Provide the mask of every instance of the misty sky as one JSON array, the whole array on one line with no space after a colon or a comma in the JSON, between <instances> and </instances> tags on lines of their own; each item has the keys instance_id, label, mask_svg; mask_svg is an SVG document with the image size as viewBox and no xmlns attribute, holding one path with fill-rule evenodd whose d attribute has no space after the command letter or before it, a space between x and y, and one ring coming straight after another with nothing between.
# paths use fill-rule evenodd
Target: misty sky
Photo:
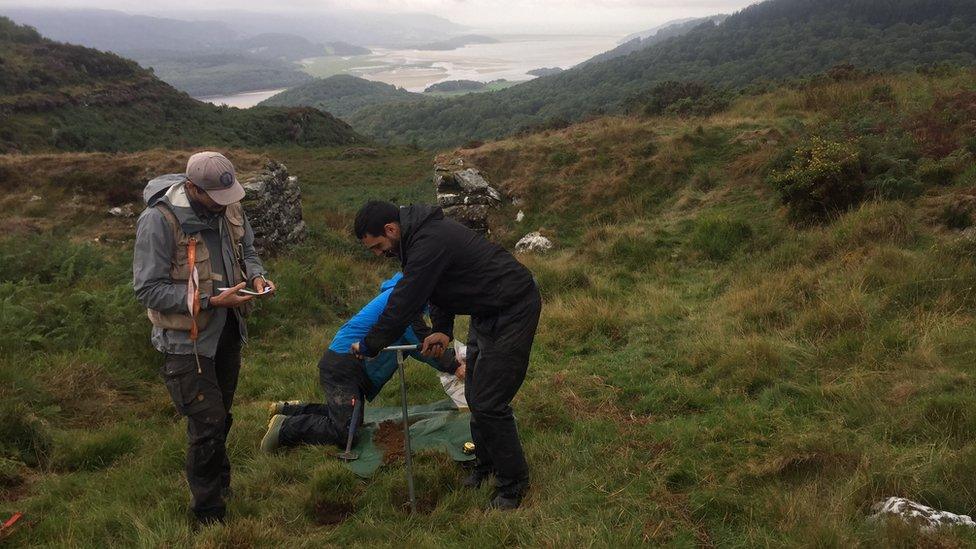
<instances>
[{"instance_id":1,"label":"misty sky","mask_svg":"<svg viewBox=\"0 0 976 549\"><path fill-rule=\"evenodd\" d=\"M423 12L445 17L455 22L483 30L498 32L580 32L622 34L643 30L673 19L733 12L755 2L755 0L442 0L237 0L167 0L167 9L181 10L206 9L233 9L263 12L272 10L302 12L336 9L376 11L387 13L408 12ZM115 0L0 0L0 8L8 6L100 8L165 16L158 3Z\"/></svg>"}]
</instances>

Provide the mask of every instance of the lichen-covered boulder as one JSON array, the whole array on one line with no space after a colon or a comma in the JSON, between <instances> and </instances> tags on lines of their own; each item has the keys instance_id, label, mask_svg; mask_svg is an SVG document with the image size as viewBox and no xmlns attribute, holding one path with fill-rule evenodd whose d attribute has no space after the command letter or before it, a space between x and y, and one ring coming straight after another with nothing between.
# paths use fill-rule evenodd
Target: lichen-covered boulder
<instances>
[{"instance_id":1,"label":"lichen-covered boulder","mask_svg":"<svg viewBox=\"0 0 976 549\"><path fill-rule=\"evenodd\" d=\"M873 513L869 519L874 520L883 520L891 517L895 517L926 532L935 530L941 527L961 526L976 527L976 523L968 515L958 515L950 512L938 510L904 498L890 497L886 500L875 504L872 508Z\"/></svg>"},{"instance_id":2,"label":"lichen-covered boulder","mask_svg":"<svg viewBox=\"0 0 976 549\"><path fill-rule=\"evenodd\" d=\"M553 242L544 236L540 232L536 231L528 234L523 237L516 243L515 248L516 252L520 253L525 252L538 252L542 253L550 251L553 247Z\"/></svg>"}]
</instances>

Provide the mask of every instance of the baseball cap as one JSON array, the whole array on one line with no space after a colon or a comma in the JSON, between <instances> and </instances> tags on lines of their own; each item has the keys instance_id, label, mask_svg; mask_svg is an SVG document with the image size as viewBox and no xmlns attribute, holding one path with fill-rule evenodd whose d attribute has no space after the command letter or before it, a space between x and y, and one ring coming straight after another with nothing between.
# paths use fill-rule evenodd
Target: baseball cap
<instances>
[{"instance_id":1,"label":"baseball cap","mask_svg":"<svg viewBox=\"0 0 976 549\"><path fill-rule=\"evenodd\" d=\"M192 155L187 162L186 173L187 178L204 191L219 205L226 206L240 201L245 195L244 189L237 179L234 167L228 159L218 152L204 151Z\"/></svg>"}]
</instances>

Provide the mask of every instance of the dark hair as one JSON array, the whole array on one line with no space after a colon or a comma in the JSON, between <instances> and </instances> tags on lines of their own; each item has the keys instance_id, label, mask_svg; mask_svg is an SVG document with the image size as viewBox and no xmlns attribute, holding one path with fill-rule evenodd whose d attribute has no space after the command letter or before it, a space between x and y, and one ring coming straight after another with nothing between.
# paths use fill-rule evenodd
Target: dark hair
<instances>
[{"instance_id":1,"label":"dark hair","mask_svg":"<svg viewBox=\"0 0 976 549\"><path fill-rule=\"evenodd\" d=\"M384 235L384 225L393 222L399 222L399 208L390 202L373 200L368 202L360 208L356 216L354 227L354 232L357 239L361 239L368 234L375 237Z\"/></svg>"}]
</instances>

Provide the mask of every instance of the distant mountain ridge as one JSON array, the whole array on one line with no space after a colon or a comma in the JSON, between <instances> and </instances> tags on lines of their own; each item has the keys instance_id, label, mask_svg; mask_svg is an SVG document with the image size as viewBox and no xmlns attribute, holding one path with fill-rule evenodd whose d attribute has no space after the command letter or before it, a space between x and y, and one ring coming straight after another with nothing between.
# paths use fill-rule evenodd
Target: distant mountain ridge
<instances>
[{"instance_id":1,"label":"distant mountain ridge","mask_svg":"<svg viewBox=\"0 0 976 549\"><path fill-rule=\"evenodd\" d=\"M130 14L114 10L92 9L10 8L1 8L0 15L8 17L17 23L32 26L44 36L57 41L81 45L130 57L133 53L151 50L197 52L208 50L233 42L243 37L241 33L220 20L202 21L187 21L172 18Z\"/></svg>"},{"instance_id":2,"label":"distant mountain ridge","mask_svg":"<svg viewBox=\"0 0 976 549\"><path fill-rule=\"evenodd\" d=\"M565 70L558 66L556 67L543 67L530 70L525 74L539 77L552 75L560 73Z\"/></svg>"},{"instance_id":3,"label":"distant mountain ridge","mask_svg":"<svg viewBox=\"0 0 976 549\"><path fill-rule=\"evenodd\" d=\"M589 114L622 111L625 100L666 80L700 81L723 87L738 88L758 81L784 79L821 72L839 63L851 63L864 68L892 69L944 62L969 65L976 63L976 3L971 0L819 0L767 0L731 15L720 25L705 23L680 36L601 62L587 63L555 75L538 78L492 94L466 95L434 104L425 102L394 108L381 105L362 109L348 120L360 131L385 141L406 142L414 139L428 147L454 146L469 140L498 138L528 128L581 119Z\"/></svg>"},{"instance_id":4,"label":"distant mountain ridge","mask_svg":"<svg viewBox=\"0 0 976 549\"><path fill-rule=\"evenodd\" d=\"M18 25L0 16L0 130L0 152L24 152L48 150L122 151L164 146L259 146L291 143L320 146L362 142L362 138L345 123L326 113L310 108L265 108L245 110L218 107L200 102L174 89L134 62L115 55L80 46L58 43L44 38L32 28Z\"/></svg>"},{"instance_id":5,"label":"distant mountain ridge","mask_svg":"<svg viewBox=\"0 0 976 549\"><path fill-rule=\"evenodd\" d=\"M294 12L272 11L264 13L244 10L209 10L205 9L191 10L167 10L169 16L191 21L208 20L220 20L244 35L252 35L264 33L285 33L301 36L313 42L341 41L360 46L375 46L399 49L430 42L432 37L457 35L465 31L465 27L442 17L425 13L387 13L332 9L327 12Z\"/></svg>"},{"instance_id":6,"label":"distant mountain ridge","mask_svg":"<svg viewBox=\"0 0 976 549\"><path fill-rule=\"evenodd\" d=\"M463 35L444 40L418 45L414 48L423 51L447 51L457 49L469 45L499 43L497 39L481 35Z\"/></svg>"},{"instance_id":7,"label":"distant mountain ridge","mask_svg":"<svg viewBox=\"0 0 976 549\"><path fill-rule=\"evenodd\" d=\"M660 27L643 36L639 33L613 49L593 57L582 64L602 62L629 54L665 41L667 39L685 35L701 25L719 25L729 16L724 14L720 14L706 17L683 19Z\"/></svg>"},{"instance_id":8,"label":"distant mountain ridge","mask_svg":"<svg viewBox=\"0 0 976 549\"><path fill-rule=\"evenodd\" d=\"M441 17L425 14L385 14L335 10L327 13L263 13L240 10L189 10L167 9L164 15L133 14L115 10L80 8L45 8L11 7L0 9L0 15L6 16L18 23L33 26L43 35L56 40L79 44L125 55L134 51L151 50L196 51L264 34L285 34L299 37L316 44L343 42L358 46L370 45L402 47L430 42L432 36L451 36L464 31L464 27Z\"/></svg>"},{"instance_id":9,"label":"distant mountain ridge","mask_svg":"<svg viewBox=\"0 0 976 549\"><path fill-rule=\"evenodd\" d=\"M697 19L693 17L687 17L668 21L652 28L630 34L619 40L617 45L621 45L636 39L643 39L652 36L660 30L665 28L682 24Z\"/></svg>"}]
</instances>

